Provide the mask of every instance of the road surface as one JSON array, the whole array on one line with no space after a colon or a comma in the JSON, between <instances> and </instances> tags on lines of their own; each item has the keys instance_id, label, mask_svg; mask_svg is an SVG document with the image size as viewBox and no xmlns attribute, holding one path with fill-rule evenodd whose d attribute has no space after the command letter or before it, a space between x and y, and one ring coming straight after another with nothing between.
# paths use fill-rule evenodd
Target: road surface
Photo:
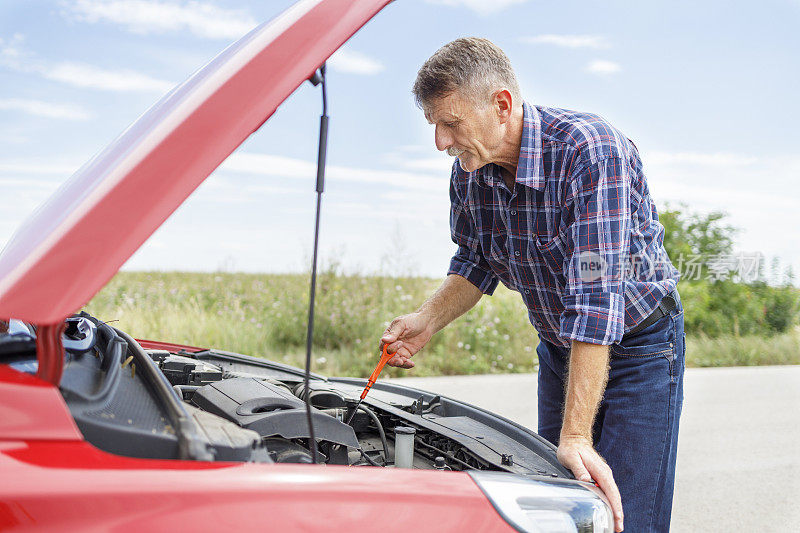
<instances>
[{"instance_id":1,"label":"road surface","mask_svg":"<svg viewBox=\"0 0 800 533\"><path fill-rule=\"evenodd\" d=\"M800 366L773 366L695 369L687 369L685 379L684 404L679 437L675 497L673 507L672 532L746 531L800 531ZM537 426L535 374L492 375L396 379L392 381L453 397L488 409L535 430Z\"/></svg>"}]
</instances>

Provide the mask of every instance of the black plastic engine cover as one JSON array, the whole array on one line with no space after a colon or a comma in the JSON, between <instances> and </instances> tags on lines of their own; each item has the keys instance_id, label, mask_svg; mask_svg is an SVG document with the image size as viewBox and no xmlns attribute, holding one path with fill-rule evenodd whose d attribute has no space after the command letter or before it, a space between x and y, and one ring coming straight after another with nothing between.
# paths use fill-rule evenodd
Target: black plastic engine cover
<instances>
[{"instance_id":1,"label":"black plastic engine cover","mask_svg":"<svg viewBox=\"0 0 800 533\"><path fill-rule=\"evenodd\" d=\"M219 381L223 378L223 373L221 369L215 365L178 355L170 354L161 360L160 367L161 371L165 375L172 385L203 385L214 382Z\"/></svg>"},{"instance_id":2,"label":"black plastic engine cover","mask_svg":"<svg viewBox=\"0 0 800 533\"><path fill-rule=\"evenodd\" d=\"M254 430L263 437L279 436L288 439L309 437L305 403L286 388L258 378L233 378L210 384L197 389L192 398L192 403L204 410L222 416L248 429ZM312 418L314 425L316 439L322 440L355 448L359 445L353 428L337 419L312 407Z\"/></svg>"}]
</instances>

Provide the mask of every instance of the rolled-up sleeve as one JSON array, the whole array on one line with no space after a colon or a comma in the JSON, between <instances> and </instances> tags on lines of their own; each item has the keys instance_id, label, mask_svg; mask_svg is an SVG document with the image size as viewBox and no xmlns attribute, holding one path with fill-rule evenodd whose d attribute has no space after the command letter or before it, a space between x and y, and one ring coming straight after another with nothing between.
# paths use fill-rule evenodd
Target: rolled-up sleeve
<instances>
[{"instance_id":1,"label":"rolled-up sleeve","mask_svg":"<svg viewBox=\"0 0 800 533\"><path fill-rule=\"evenodd\" d=\"M458 248L451 260L448 274L454 274L464 277L485 294L492 295L498 284L498 279L483 255L473 219L465 208L463 201L459 197L455 182L457 171L454 167L450 185L450 195L451 205L450 218L451 238Z\"/></svg>"},{"instance_id":2,"label":"rolled-up sleeve","mask_svg":"<svg viewBox=\"0 0 800 533\"><path fill-rule=\"evenodd\" d=\"M630 205L630 178L624 161L617 157L608 157L580 166L571 180L567 194L571 223L566 232L566 253L564 259L565 288L562 298L564 310L560 318L560 334L562 338L597 344L606 345L621 341L624 330L625 303L624 294L624 272L629 250L631 220Z\"/></svg>"}]
</instances>

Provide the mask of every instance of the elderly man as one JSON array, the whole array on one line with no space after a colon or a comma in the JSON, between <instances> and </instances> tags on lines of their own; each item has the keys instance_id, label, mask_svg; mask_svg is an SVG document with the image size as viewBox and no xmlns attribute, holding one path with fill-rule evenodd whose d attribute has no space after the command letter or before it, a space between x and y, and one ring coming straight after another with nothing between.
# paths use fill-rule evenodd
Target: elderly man
<instances>
[{"instance_id":1,"label":"elderly man","mask_svg":"<svg viewBox=\"0 0 800 533\"><path fill-rule=\"evenodd\" d=\"M663 234L634 143L597 115L532 105L522 100L516 77L505 54L487 39L463 38L443 46L420 68L413 90L417 102L434 128L436 148L456 157L450 184L452 238L458 247L443 285L415 312L394 319L380 340L395 355L389 364L406 369L415 366L411 359L435 333L476 304L483 294L492 294L499 281L521 294L538 335L538 432L558 446L557 458L581 480L595 479L612 504L617 532L627 525L629 531L669 531L679 419L683 396L684 342L682 309L676 287L678 276L663 248Z\"/></svg>"}]
</instances>

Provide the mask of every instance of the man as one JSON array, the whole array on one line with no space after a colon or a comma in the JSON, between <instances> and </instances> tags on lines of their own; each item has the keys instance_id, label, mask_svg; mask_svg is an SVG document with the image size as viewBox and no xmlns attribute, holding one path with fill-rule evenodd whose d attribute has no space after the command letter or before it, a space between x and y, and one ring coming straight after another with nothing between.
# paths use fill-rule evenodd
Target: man
<instances>
[{"instance_id":1,"label":"man","mask_svg":"<svg viewBox=\"0 0 800 533\"><path fill-rule=\"evenodd\" d=\"M529 105L523 101L510 61L500 49L486 39L468 38L455 40L438 50L420 69L412 92L429 122L435 126L436 148L456 157L450 183L452 237L458 247L443 285L414 313L395 318L380 340L394 356L388 364L406 369L415 366L411 359L440 329L475 305L483 294L492 294L499 281L521 293L539 337L538 432L558 446L558 459L581 480L595 480L611 502L617 531L668 531L670 522L679 416L681 411L684 353L682 310L676 287L678 277L663 248L663 229L650 196L637 150L631 141L597 115Z\"/></svg>"}]
</instances>

